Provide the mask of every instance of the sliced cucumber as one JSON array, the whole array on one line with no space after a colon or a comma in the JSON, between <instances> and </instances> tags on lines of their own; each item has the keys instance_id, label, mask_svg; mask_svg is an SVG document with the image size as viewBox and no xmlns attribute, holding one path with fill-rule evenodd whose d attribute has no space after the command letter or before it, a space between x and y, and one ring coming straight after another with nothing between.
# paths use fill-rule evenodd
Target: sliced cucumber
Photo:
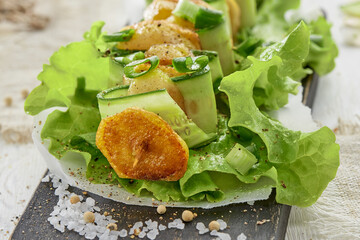
<instances>
[{"instance_id":1,"label":"sliced cucumber","mask_svg":"<svg viewBox=\"0 0 360 240\"><path fill-rule=\"evenodd\" d=\"M179 135L187 144L189 148L199 147L215 139L217 134L207 134L202 130L191 120L187 116L171 97L165 89L133 95L124 96L125 90L127 91L128 86L122 86L104 91L98 94L98 100L100 113L102 118L105 118L121 112L127 108L132 107L138 107L148 111L154 112L164 119Z\"/></svg>"},{"instance_id":2,"label":"sliced cucumber","mask_svg":"<svg viewBox=\"0 0 360 240\"><path fill-rule=\"evenodd\" d=\"M199 36L202 48L206 50L210 50L218 52L220 61L222 68L222 70L225 76L234 72L235 68L235 61L234 54L232 48L232 36L227 27L225 22L224 22L213 28L209 29L202 29L197 31Z\"/></svg>"},{"instance_id":3,"label":"sliced cucumber","mask_svg":"<svg viewBox=\"0 0 360 240\"><path fill-rule=\"evenodd\" d=\"M209 65L202 70L198 72L177 77L171 79L176 85L180 91L184 98L186 112L190 119L191 119L206 133L216 133L217 129L217 116L215 96L213 88L212 80Z\"/></svg>"},{"instance_id":4,"label":"sliced cucumber","mask_svg":"<svg viewBox=\"0 0 360 240\"><path fill-rule=\"evenodd\" d=\"M237 143L236 144L225 158L225 162L226 161L235 169L240 173L243 175L247 175L246 174L257 161L257 159L251 152L241 145Z\"/></svg>"},{"instance_id":5,"label":"sliced cucumber","mask_svg":"<svg viewBox=\"0 0 360 240\"><path fill-rule=\"evenodd\" d=\"M214 51L200 50L192 50L192 53L196 56L205 55L208 57L209 61L208 66L209 64L213 86L214 92L216 95L219 91L218 88L223 77L223 74L220 62L218 53Z\"/></svg>"},{"instance_id":6,"label":"sliced cucumber","mask_svg":"<svg viewBox=\"0 0 360 240\"><path fill-rule=\"evenodd\" d=\"M214 8L222 12L223 12L225 21L227 27L229 32L231 35L232 37L232 29L230 16L229 12L229 8L227 3L226 0L214 0L212 1L208 1L208 4Z\"/></svg>"}]
</instances>

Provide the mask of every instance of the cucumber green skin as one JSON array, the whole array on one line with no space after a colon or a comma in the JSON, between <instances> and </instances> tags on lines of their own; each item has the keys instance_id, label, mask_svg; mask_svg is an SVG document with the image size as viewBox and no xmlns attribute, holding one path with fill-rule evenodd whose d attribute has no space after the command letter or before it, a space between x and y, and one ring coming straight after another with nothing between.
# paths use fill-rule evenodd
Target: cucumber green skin
<instances>
[{"instance_id":1,"label":"cucumber green skin","mask_svg":"<svg viewBox=\"0 0 360 240\"><path fill-rule=\"evenodd\" d=\"M111 58L109 58L109 74L108 87L110 88L116 86L122 85L123 83L124 67L122 64L118 63Z\"/></svg>"},{"instance_id":2,"label":"cucumber green skin","mask_svg":"<svg viewBox=\"0 0 360 240\"><path fill-rule=\"evenodd\" d=\"M241 28L251 27L255 25L256 21L257 11L256 4L256 0L236 0L236 1L239 6L241 10Z\"/></svg>"},{"instance_id":3,"label":"cucumber green skin","mask_svg":"<svg viewBox=\"0 0 360 240\"><path fill-rule=\"evenodd\" d=\"M197 72L191 75L183 76L172 79L180 91L184 98L186 112L190 119L192 119L196 124L199 127L206 133L216 133L217 129L217 114L215 97L211 75L208 65L205 69L200 72Z\"/></svg>"},{"instance_id":4,"label":"cucumber green skin","mask_svg":"<svg viewBox=\"0 0 360 240\"><path fill-rule=\"evenodd\" d=\"M201 45L203 49L210 50L218 52L222 70L225 76L230 74L235 71L235 63L234 54L232 48L232 37L227 27L226 22L224 22L213 28L209 29L205 29L197 31L200 39Z\"/></svg>"},{"instance_id":5,"label":"cucumber green skin","mask_svg":"<svg viewBox=\"0 0 360 240\"><path fill-rule=\"evenodd\" d=\"M219 91L218 88L223 77L223 74L220 62L218 53L216 52L209 51L203 50L192 50L192 53L196 56L204 55L208 56L209 60L208 66L209 64L212 79L214 92L216 95Z\"/></svg>"},{"instance_id":6,"label":"cucumber green skin","mask_svg":"<svg viewBox=\"0 0 360 240\"><path fill-rule=\"evenodd\" d=\"M231 166L243 175L247 175L245 174L250 170L253 165L257 163L257 160L255 156L244 147L241 145L237 143L230 152L225 158L225 159L229 164Z\"/></svg>"},{"instance_id":7,"label":"cucumber green skin","mask_svg":"<svg viewBox=\"0 0 360 240\"><path fill-rule=\"evenodd\" d=\"M101 118L105 118L121 112L127 108L132 107L138 107L157 114L168 123L179 136L185 141L189 148L193 148L201 146L215 139L217 134L207 134L197 126L194 122L187 118L186 114L182 110L170 96L164 88L163 90L159 90L145 93L133 95L113 98L113 97L108 98L108 95L104 92L98 94L98 101ZM126 87L127 86L123 86L109 90L111 96L121 95ZM114 91L120 91L119 95Z\"/></svg>"},{"instance_id":8,"label":"cucumber green skin","mask_svg":"<svg viewBox=\"0 0 360 240\"><path fill-rule=\"evenodd\" d=\"M230 34L231 37L232 35L232 29L231 22L228 5L227 6L226 0L219 0L215 1L212 1L208 3L211 6L217 10L222 11L224 15L225 22L227 26L228 30Z\"/></svg>"}]
</instances>

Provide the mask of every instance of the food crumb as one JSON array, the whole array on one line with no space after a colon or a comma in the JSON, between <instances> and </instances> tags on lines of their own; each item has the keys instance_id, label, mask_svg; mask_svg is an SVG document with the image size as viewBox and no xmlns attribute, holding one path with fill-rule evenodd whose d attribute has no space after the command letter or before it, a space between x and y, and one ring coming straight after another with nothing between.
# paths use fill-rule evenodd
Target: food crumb
<instances>
[{"instance_id":1,"label":"food crumb","mask_svg":"<svg viewBox=\"0 0 360 240\"><path fill-rule=\"evenodd\" d=\"M136 228L134 231L134 235L138 236L140 233L141 232L140 229Z\"/></svg>"},{"instance_id":2,"label":"food crumb","mask_svg":"<svg viewBox=\"0 0 360 240\"><path fill-rule=\"evenodd\" d=\"M220 226L219 222L218 222L214 220L215 221L211 221L209 224L209 230L211 231L215 230L218 231L220 230Z\"/></svg>"},{"instance_id":3,"label":"food crumb","mask_svg":"<svg viewBox=\"0 0 360 240\"><path fill-rule=\"evenodd\" d=\"M3 100L5 101L5 105L8 107L12 106L13 101L11 97L7 97Z\"/></svg>"},{"instance_id":4,"label":"food crumb","mask_svg":"<svg viewBox=\"0 0 360 240\"><path fill-rule=\"evenodd\" d=\"M160 214L165 214L166 212L166 207L163 205L159 205L157 208L157 213Z\"/></svg>"},{"instance_id":5,"label":"food crumb","mask_svg":"<svg viewBox=\"0 0 360 240\"><path fill-rule=\"evenodd\" d=\"M84 221L88 223L93 223L95 221L95 217L94 213L88 211L84 213Z\"/></svg>"},{"instance_id":6,"label":"food crumb","mask_svg":"<svg viewBox=\"0 0 360 240\"><path fill-rule=\"evenodd\" d=\"M185 222L191 222L193 220L194 216L192 212L188 210L184 210L186 211L183 211L182 216L182 220Z\"/></svg>"},{"instance_id":7,"label":"food crumb","mask_svg":"<svg viewBox=\"0 0 360 240\"><path fill-rule=\"evenodd\" d=\"M118 228L116 224L114 223L109 223L106 228L110 230L111 231L117 231Z\"/></svg>"},{"instance_id":8,"label":"food crumb","mask_svg":"<svg viewBox=\"0 0 360 240\"><path fill-rule=\"evenodd\" d=\"M262 225L267 222L271 222L270 221L269 219L264 219L260 221L257 221L256 224L258 225Z\"/></svg>"},{"instance_id":9,"label":"food crumb","mask_svg":"<svg viewBox=\"0 0 360 240\"><path fill-rule=\"evenodd\" d=\"M109 214L106 210L103 215L106 216L110 215Z\"/></svg>"},{"instance_id":10,"label":"food crumb","mask_svg":"<svg viewBox=\"0 0 360 240\"><path fill-rule=\"evenodd\" d=\"M30 92L26 89L24 89L21 91L21 95L23 99L26 99L29 93Z\"/></svg>"},{"instance_id":11,"label":"food crumb","mask_svg":"<svg viewBox=\"0 0 360 240\"><path fill-rule=\"evenodd\" d=\"M87 195L88 193L85 191L82 192L83 195Z\"/></svg>"}]
</instances>

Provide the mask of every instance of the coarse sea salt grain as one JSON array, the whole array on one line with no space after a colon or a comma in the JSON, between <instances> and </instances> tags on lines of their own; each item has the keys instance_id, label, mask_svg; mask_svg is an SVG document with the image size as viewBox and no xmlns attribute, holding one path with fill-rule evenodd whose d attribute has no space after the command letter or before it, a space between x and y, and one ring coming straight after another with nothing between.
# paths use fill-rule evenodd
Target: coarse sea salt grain
<instances>
[{"instance_id":1,"label":"coarse sea salt grain","mask_svg":"<svg viewBox=\"0 0 360 240\"><path fill-rule=\"evenodd\" d=\"M182 229L180 230L184 229L185 225L179 217L178 219L176 219L172 222L168 223L168 227L169 229L171 228Z\"/></svg>"},{"instance_id":2,"label":"coarse sea salt grain","mask_svg":"<svg viewBox=\"0 0 360 240\"><path fill-rule=\"evenodd\" d=\"M216 236L219 238L217 239L224 240L231 240L231 238L229 234L216 231L217 230L214 230L210 232L210 235L212 236Z\"/></svg>"},{"instance_id":3,"label":"coarse sea salt grain","mask_svg":"<svg viewBox=\"0 0 360 240\"><path fill-rule=\"evenodd\" d=\"M237 240L246 240L247 239L246 235L243 234L245 233L241 233L238 237L237 235Z\"/></svg>"},{"instance_id":4,"label":"coarse sea salt grain","mask_svg":"<svg viewBox=\"0 0 360 240\"><path fill-rule=\"evenodd\" d=\"M119 233L119 236L122 237L126 237L128 234L126 229L122 229Z\"/></svg>"},{"instance_id":5,"label":"coarse sea salt grain","mask_svg":"<svg viewBox=\"0 0 360 240\"><path fill-rule=\"evenodd\" d=\"M199 222L196 224L196 228L199 232L200 235L201 233L201 235L206 233L210 231L208 230L210 229L206 228L207 227L203 224L205 223Z\"/></svg>"},{"instance_id":6,"label":"coarse sea salt grain","mask_svg":"<svg viewBox=\"0 0 360 240\"><path fill-rule=\"evenodd\" d=\"M162 231L166 229L167 227L165 225L161 224L159 226L159 231Z\"/></svg>"},{"instance_id":7,"label":"coarse sea salt grain","mask_svg":"<svg viewBox=\"0 0 360 240\"><path fill-rule=\"evenodd\" d=\"M227 225L227 224L224 220L220 219L217 220L217 221L220 225L220 230L222 230L226 229Z\"/></svg>"}]
</instances>

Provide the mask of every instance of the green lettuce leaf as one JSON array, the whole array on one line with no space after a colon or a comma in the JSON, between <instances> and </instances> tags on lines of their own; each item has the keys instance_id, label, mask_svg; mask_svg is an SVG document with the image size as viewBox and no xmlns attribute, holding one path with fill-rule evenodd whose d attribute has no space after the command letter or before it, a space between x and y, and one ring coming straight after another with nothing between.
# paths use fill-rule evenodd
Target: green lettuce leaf
<instances>
[{"instance_id":1,"label":"green lettuce leaf","mask_svg":"<svg viewBox=\"0 0 360 240\"><path fill-rule=\"evenodd\" d=\"M328 127L324 127L315 132L311 133L302 134L298 142L298 152L295 161L277 166L278 180L276 200L281 203L291 205L296 205L302 207L306 207L311 205L316 202L318 198L325 189L330 181L335 177L339 164L339 145L335 143L335 137L333 132Z\"/></svg>"},{"instance_id":2,"label":"green lettuce leaf","mask_svg":"<svg viewBox=\"0 0 360 240\"><path fill-rule=\"evenodd\" d=\"M308 206L312 204L318 199L328 183L335 177L336 171L339 165L339 150L338 146L335 142L334 134L325 127L316 132L308 134L301 134L300 132L287 129L279 122L269 118L262 113L257 107L252 97L255 83L259 76L273 67L281 63L281 59L276 56L267 61L260 61L252 57L248 57L252 63L251 67L243 71L236 72L224 78L221 83L220 90L226 93L229 99L231 117L228 123L230 127L243 127L258 135L263 141L267 149L268 155L268 161L270 165L276 168L278 181L276 198L278 202L291 205ZM309 176L316 177L316 181L310 181Z\"/></svg>"},{"instance_id":3,"label":"green lettuce leaf","mask_svg":"<svg viewBox=\"0 0 360 240\"><path fill-rule=\"evenodd\" d=\"M95 22L86 40L79 42L71 43L65 47L62 47L49 58L50 65L44 65L43 70L37 77L42 83L30 93L25 102L25 112L31 115L35 115L46 109L57 106L64 107L71 107L71 97L74 96L78 78L85 78L86 82L86 90L93 91L100 91L108 87L108 81L109 73L108 66L109 62L107 58L103 58L101 54L96 46L97 38L103 24Z\"/></svg>"},{"instance_id":4,"label":"green lettuce leaf","mask_svg":"<svg viewBox=\"0 0 360 240\"><path fill-rule=\"evenodd\" d=\"M331 29L331 24L327 22L324 17L319 17L318 19L309 23L309 27L311 32L310 41L311 39L310 46L310 50L309 54L306 59L305 64L311 67L316 73L320 75L324 75L332 71L335 67L335 59L338 55L338 49L332 37L330 29Z\"/></svg>"},{"instance_id":5,"label":"green lettuce leaf","mask_svg":"<svg viewBox=\"0 0 360 240\"><path fill-rule=\"evenodd\" d=\"M278 109L287 104L288 102L288 94L290 93L296 95L298 91L299 82L308 72L303 68L303 64L309 52L309 37L310 33L307 26L304 22L300 22L282 41L273 44L269 46L258 49L258 51L255 55L255 57L263 61L267 61L276 56L280 56L282 63L278 65L270 67L268 71L261 74L255 83L254 98L257 106L263 106L267 109Z\"/></svg>"}]
</instances>

